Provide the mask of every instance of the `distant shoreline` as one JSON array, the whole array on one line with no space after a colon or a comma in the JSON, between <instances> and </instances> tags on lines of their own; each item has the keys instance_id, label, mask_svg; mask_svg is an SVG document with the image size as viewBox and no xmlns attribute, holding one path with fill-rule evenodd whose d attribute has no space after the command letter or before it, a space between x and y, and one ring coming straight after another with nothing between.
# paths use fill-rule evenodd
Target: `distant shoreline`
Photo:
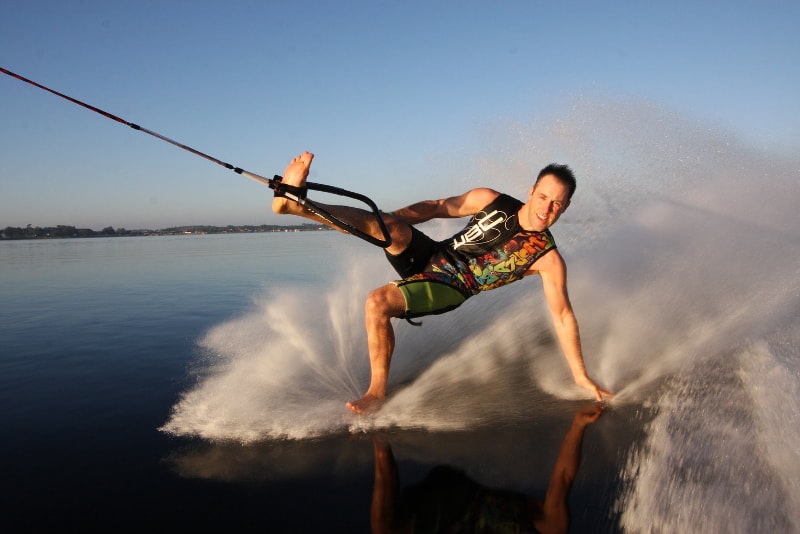
<instances>
[{"instance_id":1,"label":"distant shoreline","mask_svg":"<svg viewBox=\"0 0 800 534\"><path fill-rule=\"evenodd\" d=\"M207 225L200 225L178 226L154 230L144 229L128 230L124 228L115 229L109 226L99 231L65 225L59 225L55 227L34 227L30 225L24 228L14 227L6 227L0 231L0 240L68 239L75 238L114 237L166 236L185 235L232 234L255 233L275 233L315 231L329 231L328 227L318 224L306 223L298 225L229 225L224 227Z\"/></svg>"}]
</instances>

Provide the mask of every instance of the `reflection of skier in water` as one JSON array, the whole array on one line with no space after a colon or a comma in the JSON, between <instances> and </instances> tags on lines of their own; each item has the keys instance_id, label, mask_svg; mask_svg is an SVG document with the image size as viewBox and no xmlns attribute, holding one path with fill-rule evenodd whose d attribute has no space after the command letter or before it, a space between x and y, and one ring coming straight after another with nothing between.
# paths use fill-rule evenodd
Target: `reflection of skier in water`
<instances>
[{"instance_id":1,"label":"reflection of skier in water","mask_svg":"<svg viewBox=\"0 0 800 534\"><path fill-rule=\"evenodd\" d=\"M492 533L513 532L566 533L569 527L568 494L578 469L584 430L599 418L603 408L598 405L578 412L561 445L554 469L543 501L530 498L520 493L483 487L459 471L447 466L436 467L422 482L403 490L398 496L399 483L396 466L390 445L374 439L375 481L372 500L371 519L373 533L400 532L449 532Z\"/></svg>"}]
</instances>

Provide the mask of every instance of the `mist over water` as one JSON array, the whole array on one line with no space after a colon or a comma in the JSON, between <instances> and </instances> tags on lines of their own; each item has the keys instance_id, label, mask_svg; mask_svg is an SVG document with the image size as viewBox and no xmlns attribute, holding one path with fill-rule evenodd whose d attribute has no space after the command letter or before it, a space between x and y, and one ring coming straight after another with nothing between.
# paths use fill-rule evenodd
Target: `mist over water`
<instances>
[{"instance_id":1,"label":"mist over water","mask_svg":"<svg viewBox=\"0 0 800 534\"><path fill-rule=\"evenodd\" d=\"M470 175L453 177L454 194L472 186L489 185L523 199L534 173L551 160L571 164L579 179L572 206L552 230L569 267L570 294L580 325L590 375L617 394L611 406L642 406L644 439L628 452L620 471L625 485L617 501L623 529L633 532L705 530L733 532L800 531L800 362L800 271L799 161L793 157L759 152L717 128L642 103L578 102L553 120L496 125L486 129L487 143L467 156ZM557 399L586 398L574 385L553 338L538 279L526 280L470 300L455 313L425 319L422 329L398 321L389 400L377 417L353 417L343 403L360 395L369 383L362 308L366 293L394 277L380 252L349 237L330 236L341 241L342 257L334 259L326 286L284 285L254 296L251 310L213 328L199 343L198 382L177 404L163 431L215 440L248 442L385 428L460 429L559 409ZM450 228L432 225L426 229L443 238Z\"/></svg>"}]
</instances>

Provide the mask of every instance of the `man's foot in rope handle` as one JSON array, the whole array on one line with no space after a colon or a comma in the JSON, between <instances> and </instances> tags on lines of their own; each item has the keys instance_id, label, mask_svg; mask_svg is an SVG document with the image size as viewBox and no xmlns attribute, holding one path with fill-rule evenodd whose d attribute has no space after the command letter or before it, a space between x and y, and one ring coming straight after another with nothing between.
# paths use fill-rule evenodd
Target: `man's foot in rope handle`
<instances>
[{"instance_id":1,"label":"man's foot in rope handle","mask_svg":"<svg viewBox=\"0 0 800 534\"><path fill-rule=\"evenodd\" d=\"M305 201L307 194L308 187L296 187L282 183L283 177L275 174L272 180L270 180L269 187L274 190L274 196L288 199L301 204Z\"/></svg>"},{"instance_id":2,"label":"man's foot in rope handle","mask_svg":"<svg viewBox=\"0 0 800 534\"><path fill-rule=\"evenodd\" d=\"M303 212L303 207L298 203L297 199L305 199L306 195L306 189L305 184L309 173L309 169L314 155L306 151L293 159L285 169L283 176L279 181L277 176L271 186L275 191L275 197L273 201L272 208L275 213L284 214L293 214L298 215Z\"/></svg>"}]
</instances>

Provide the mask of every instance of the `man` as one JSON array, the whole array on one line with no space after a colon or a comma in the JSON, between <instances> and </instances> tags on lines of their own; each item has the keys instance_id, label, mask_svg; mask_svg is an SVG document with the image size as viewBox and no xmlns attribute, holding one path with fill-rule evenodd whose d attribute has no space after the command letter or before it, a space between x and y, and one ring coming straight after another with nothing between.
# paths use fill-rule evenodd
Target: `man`
<instances>
[{"instance_id":1,"label":"man","mask_svg":"<svg viewBox=\"0 0 800 534\"><path fill-rule=\"evenodd\" d=\"M365 314L371 377L369 388L360 399L347 403L348 408L359 414L376 410L384 401L395 339L391 319L416 317L450 311L478 292L503 285L533 274L540 275L558 339L576 383L590 391L599 402L613 394L600 388L586 373L577 323L567 293L565 264L548 229L568 207L575 188L575 180L569 167L552 164L541 171L525 203L487 188L477 188L455 197L420 202L382 216L392 239L391 245L385 249L387 258L403 279L371 291L366 301ZM451 218L472 216L466 228L448 240L435 242L412 226L436 218ZM331 214L376 238L382 238L380 225L372 213L348 206L323 206ZM283 175L282 184L303 188L314 155L305 151L290 162ZM296 215L328 224L298 204L276 193L272 208L275 213Z\"/></svg>"}]
</instances>

